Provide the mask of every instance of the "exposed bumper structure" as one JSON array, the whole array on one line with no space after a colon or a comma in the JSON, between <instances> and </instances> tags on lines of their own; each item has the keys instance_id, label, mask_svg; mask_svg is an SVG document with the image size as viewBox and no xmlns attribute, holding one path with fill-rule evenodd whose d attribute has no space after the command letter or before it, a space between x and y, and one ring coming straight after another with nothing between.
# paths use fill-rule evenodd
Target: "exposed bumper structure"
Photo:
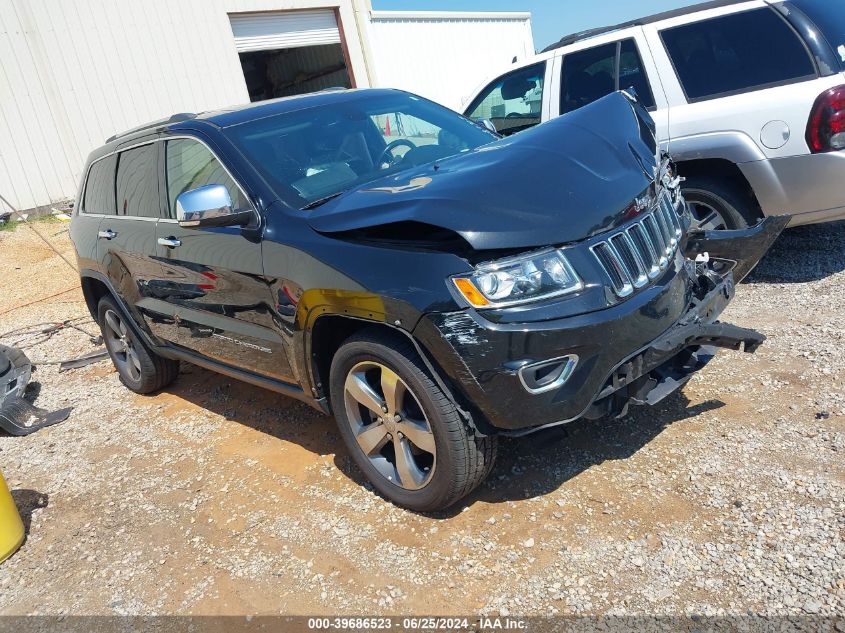
<instances>
[{"instance_id":1,"label":"exposed bumper structure","mask_svg":"<svg viewBox=\"0 0 845 633\"><path fill-rule=\"evenodd\" d=\"M753 268L790 219L775 216L746 231L692 234L685 250L688 258L712 248L720 257L696 263L679 255L674 269L647 291L611 308L568 318L516 324L491 323L476 311L425 315L414 334L439 362L456 387L464 390L464 403L473 403L476 413L499 432L518 435L583 418L593 419L624 414L629 404L656 404L686 383L694 373L703 368L720 347L754 353L766 338L755 331L719 322L718 317L735 295L734 271L743 277ZM550 376L551 390L530 389L545 380L545 375L529 386L521 369L539 367ZM554 361L560 359L567 378L560 382Z\"/></svg>"},{"instance_id":2,"label":"exposed bumper structure","mask_svg":"<svg viewBox=\"0 0 845 633\"><path fill-rule=\"evenodd\" d=\"M72 408L66 408L52 413L36 407L23 398L33 368L29 360L21 350L0 344L0 429L12 435L19 436L28 435L46 427L60 423L68 418Z\"/></svg>"}]
</instances>

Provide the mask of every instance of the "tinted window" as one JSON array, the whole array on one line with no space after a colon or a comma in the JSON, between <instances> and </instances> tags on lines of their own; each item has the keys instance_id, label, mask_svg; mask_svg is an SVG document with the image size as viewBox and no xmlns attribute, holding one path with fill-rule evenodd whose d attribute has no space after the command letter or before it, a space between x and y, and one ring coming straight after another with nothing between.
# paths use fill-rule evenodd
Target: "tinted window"
<instances>
[{"instance_id":1,"label":"tinted window","mask_svg":"<svg viewBox=\"0 0 845 633\"><path fill-rule=\"evenodd\" d=\"M654 97L636 44L633 39L628 39L621 42L620 47L619 76L618 85L619 89L626 90L632 88L636 91L639 102L646 108L651 108L655 107Z\"/></svg>"},{"instance_id":2,"label":"tinted window","mask_svg":"<svg viewBox=\"0 0 845 633\"><path fill-rule=\"evenodd\" d=\"M616 72L617 43L612 43L564 55L562 73L561 114L575 110L613 92L616 88Z\"/></svg>"},{"instance_id":3,"label":"tinted window","mask_svg":"<svg viewBox=\"0 0 845 633\"><path fill-rule=\"evenodd\" d=\"M92 164L87 179L82 207L84 212L95 214L115 214L116 210L115 197L115 156L109 156Z\"/></svg>"},{"instance_id":4,"label":"tinted window","mask_svg":"<svg viewBox=\"0 0 845 633\"><path fill-rule=\"evenodd\" d=\"M563 57L562 73L561 114L575 110L619 89L635 88L640 103L647 108L654 108L654 99L635 41L630 38L618 43L612 43L568 54Z\"/></svg>"},{"instance_id":5,"label":"tinted window","mask_svg":"<svg viewBox=\"0 0 845 633\"><path fill-rule=\"evenodd\" d=\"M835 49L841 68L845 70L845 3L841 0L794 0L791 2L808 16L822 32L830 45Z\"/></svg>"},{"instance_id":6,"label":"tinted window","mask_svg":"<svg viewBox=\"0 0 845 633\"><path fill-rule=\"evenodd\" d=\"M160 217L160 209L157 170L157 145L149 144L121 152L118 156L118 161L116 181L117 205L118 215L122 215L142 217Z\"/></svg>"},{"instance_id":7,"label":"tinted window","mask_svg":"<svg viewBox=\"0 0 845 633\"><path fill-rule=\"evenodd\" d=\"M545 62L509 73L489 84L466 110L466 116L472 119L489 118L500 133L507 134L516 132L541 122Z\"/></svg>"},{"instance_id":8,"label":"tinted window","mask_svg":"<svg viewBox=\"0 0 845 633\"><path fill-rule=\"evenodd\" d=\"M735 93L815 76L814 66L802 43L782 18L769 8L761 8L685 25L662 31L662 37L688 99L697 100L727 93Z\"/></svg>"},{"instance_id":9,"label":"tinted window","mask_svg":"<svg viewBox=\"0 0 845 633\"><path fill-rule=\"evenodd\" d=\"M419 174L414 168L470 150L494 141L496 136L453 111L411 94L395 91L363 91L357 93L329 96L315 100L318 105L251 120L224 128L224 132L288 205L301 209L339 193L381 179L386 187L397 183L387 176L405 171L410 179Z\"/></svg>"},{"instance_id":10,"label":"tinted window","mask_svg":"<svg viewBox=\"0 0 845 633\"><path fill-rule=\"evenodd\" d=\"M222 165L208 148L199 142L188 139L177 139L167 142L166 159L167 180L170 217L175 217L176 199L181 193L211 184L223 185L228 189L235 210L246 210L250 208L249 201Z\"/></svg>"}]
</instances>

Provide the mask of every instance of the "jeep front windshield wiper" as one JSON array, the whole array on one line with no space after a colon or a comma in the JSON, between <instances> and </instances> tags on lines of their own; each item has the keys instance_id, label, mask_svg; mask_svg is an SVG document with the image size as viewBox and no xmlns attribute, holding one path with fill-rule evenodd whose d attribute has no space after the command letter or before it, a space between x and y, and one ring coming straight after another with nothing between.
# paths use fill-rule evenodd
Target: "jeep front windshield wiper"
<instances>
[{"instance_id":1,"label":"jeep front windshield wiper","mask_svg":"<svg viewBox=\"0 0 845 633\"><path fill-rule=\"evenodd\" d=\"M342 190L321 198L311 201L301 208L301 210L309 210L318 207L339 196L346 192L346 190Z\"/></svg>"}]
</instances>

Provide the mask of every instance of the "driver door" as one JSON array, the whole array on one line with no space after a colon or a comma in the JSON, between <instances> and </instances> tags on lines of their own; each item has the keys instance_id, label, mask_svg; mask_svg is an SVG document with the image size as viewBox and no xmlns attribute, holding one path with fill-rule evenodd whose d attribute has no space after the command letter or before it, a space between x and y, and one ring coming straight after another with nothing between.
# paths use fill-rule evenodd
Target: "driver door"
<instances>
[{"instance_id":1,"label":"driver door","mask_svg":"<svg viewBox=\"0 0 845 633\"><path fill-rule=\"evenodd\" d=\"M166 140L164 177L168 215L157 228L157 253L164 270L159 286L159 292L173 318L176 344L200 356L245 370L288 382L294 382L284 345L271 316L272 294L263 274L262 247L256 220L252 227L231 226L198 228L180 226L176 219L176 199L182 193L210 184L219 184L227 187L235 210L255 209L249 198L227 169L206 144L194 138L181 137Z\"/></svg>"}]
</instances>

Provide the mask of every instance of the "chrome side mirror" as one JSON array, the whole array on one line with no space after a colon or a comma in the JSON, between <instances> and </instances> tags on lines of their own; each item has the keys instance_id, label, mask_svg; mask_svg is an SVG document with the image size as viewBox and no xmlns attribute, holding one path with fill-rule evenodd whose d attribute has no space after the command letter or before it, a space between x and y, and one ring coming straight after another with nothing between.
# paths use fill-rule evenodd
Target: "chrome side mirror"
<instances>
[{"instance_id":1,"label":"chrome side mirror","mask_svg":"<svg viewBox=\"0 0 845 633\"><path fill-rule=\"evenodd\" d=\"M183 227L206 227L240 225L248 224L253 214L251 210L243 211L235 210L227 188L218 184L211 184L181 193L176 200L176 214L179 225Z\"/></svg>"},{"instance_id":2,"label":"chrome side mirror","mask_svg":"<svg viewBox=\"0 0 845 633\"><path fill-rule=\"evenodd\" d=\"M481 118L476 120L475 119L475 123L481 127L495 134L500 135L494 124L490 119L486 118Z\"/></svg>"}]
</instances>

